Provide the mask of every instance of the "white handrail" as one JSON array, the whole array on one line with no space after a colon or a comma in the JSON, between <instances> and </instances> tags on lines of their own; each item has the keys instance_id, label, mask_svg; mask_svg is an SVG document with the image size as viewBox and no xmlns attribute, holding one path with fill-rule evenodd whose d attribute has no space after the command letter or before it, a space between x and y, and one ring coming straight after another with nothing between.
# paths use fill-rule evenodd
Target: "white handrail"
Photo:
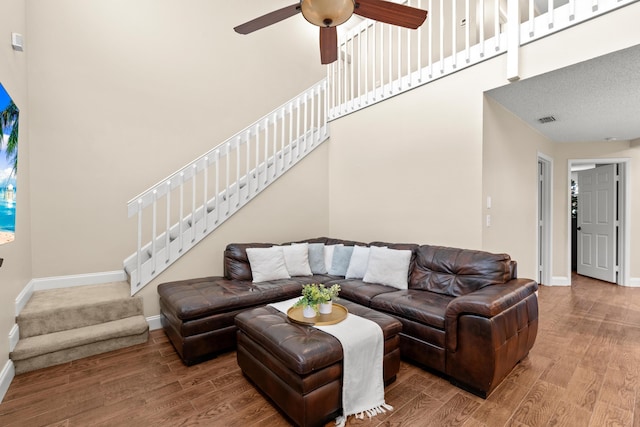
<instances>
[{"instance_id":1,"label":"white handrail","mask_svg":"<svg viewBox=\"0 0 640 427\"><path fill-rule=\"evenodd\" d=\"M535 0L481 0L473 1L427 0L409 0L402 2L410 6L428 9L427 22L417 30L396 30L393 26L370 20L365 20L340 36L337 62L328 67L329 103L329 120L332 120L457 71L504 53L508 55L506 76L511 80L519 79L518 54L520 46L640 0L567 0L563 2L547 1L546 10L537 10ZM508 39L513 43L508 49ZM369 86L369 75L373 80Z\"/></svg>"},{"instance_id":2,"label":"white handrail","mask_svg":"<svg viewBox=\"0 0 640 427\"><path fill-rule=\"evenodd\" d=\"M129 217L137 216L137 250L124 262L134 294L255 196L329 137L327 124L328 116L327 85L325 79L274 110L132 199L127 204ZM235 182L230 182L230 176L235 176ZM185 215L185 203L188 211Z\"/></svg>"}]
</instances>

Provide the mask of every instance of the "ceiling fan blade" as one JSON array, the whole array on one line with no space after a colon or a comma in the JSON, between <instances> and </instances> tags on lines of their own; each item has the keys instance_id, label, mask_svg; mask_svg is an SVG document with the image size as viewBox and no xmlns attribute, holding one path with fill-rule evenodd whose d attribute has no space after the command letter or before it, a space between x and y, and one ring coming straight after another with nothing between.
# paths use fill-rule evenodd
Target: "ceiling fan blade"
<instances>
[{"instance_id":1,"label":"ceiling fan blade","mask_svg":"<svg viewBox=\"0 0 640 427\"><path fill-rule=\"evenodd\" d=\"M237 33L244 34L248 34L284 20L300 12L300 3L296 2L295 4L282 8L259 17L235 27L234 29Z\"/></svg>"},{"instance_id":2,"label":"ceiling fan blade","mask_svg":"<svg viewBox=\"0 0 640 427\"><path fill-rule=\"evenodd\" d=\"M320 44L321 64L329 64L337 60L337 55L338 51L337 46L337 30L335 26L333 27L320 27Z\"/></svg>"},{"instance_id":3,"label":"ceiling fan blade","mask_svg":"<svg viewBox=\"0 0 640 427\"><path fill-rule=\"evenodd\" d=\"M356 6L354 13L363 17L390 24L413 29L417 29L425 20L427 16L427 11L420 9L391 2L382 0L356 0Z\"/></svg>"}]
</instances>

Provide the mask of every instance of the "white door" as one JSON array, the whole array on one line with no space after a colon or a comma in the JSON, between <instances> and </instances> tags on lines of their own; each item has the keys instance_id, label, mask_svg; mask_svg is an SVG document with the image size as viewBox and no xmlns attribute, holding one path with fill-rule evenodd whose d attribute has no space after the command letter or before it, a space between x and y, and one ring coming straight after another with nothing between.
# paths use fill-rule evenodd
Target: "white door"
<instances>
[{"instance_id":1,"label":"white door","mask_svg":"<svg viewBox=\"0 0 640 427\"><path fill-rule=\"evenodd\" d=\"M616 208L617 204L616 189L616 165L612 164L578 172L578 203L577 270L578 274L595 278L601 280L615 283L617 268L617 229Z\"/></svg>"}]
</instances>

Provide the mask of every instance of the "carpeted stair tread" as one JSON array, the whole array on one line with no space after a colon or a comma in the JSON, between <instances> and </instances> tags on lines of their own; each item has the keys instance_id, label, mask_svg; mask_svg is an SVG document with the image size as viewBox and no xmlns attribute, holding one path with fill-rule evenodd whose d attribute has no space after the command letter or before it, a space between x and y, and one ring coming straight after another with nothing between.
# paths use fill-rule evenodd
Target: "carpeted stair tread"
<instances>
[{"instance_id":1,"label":"carpeted stair tread","mask_svg":"<svg viewBox=\"0 0 640 427\"><path fill-rule=\"evenodd\" d=\"M143 312L142 299L138 297L130 297L130 286L125 282L114 282L114 283L38 291L34 292L32 296L17 318L21 338L24 338L88 326L142 314Z\"/></svg>"},{"instance_id":2,"label":"carpeted stair tread","mask_svg":"<svg viewBox=\"0 0 640 427\"><path fill-rule=\"evenodd\" d=\"M10 356L15 364L27 359L73 348L85 346L124 337L133 336L142 337L148 335L148 325L144 316L140 315L90 326L20 339ZM87 353L79 357L88 357Z\"/></svg>"}]
</instances>

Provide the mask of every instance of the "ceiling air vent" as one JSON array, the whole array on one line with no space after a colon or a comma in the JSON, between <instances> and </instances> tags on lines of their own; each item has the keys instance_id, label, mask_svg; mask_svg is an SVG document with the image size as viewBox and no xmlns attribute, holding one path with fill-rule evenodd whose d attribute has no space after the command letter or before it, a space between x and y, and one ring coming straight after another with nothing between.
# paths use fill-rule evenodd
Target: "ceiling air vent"
<instances>
[{"instance_id":1,"label":"ceiling air vent","mask_svg":"<svg viewBox=\"0 0 640 427\"><path fill-rule=\"evenodd\" d=\"M556 118L552 116L547 116L538 119L538 122L542 124L548 123L556 121Z\"/></svg>"}]
</instances>

